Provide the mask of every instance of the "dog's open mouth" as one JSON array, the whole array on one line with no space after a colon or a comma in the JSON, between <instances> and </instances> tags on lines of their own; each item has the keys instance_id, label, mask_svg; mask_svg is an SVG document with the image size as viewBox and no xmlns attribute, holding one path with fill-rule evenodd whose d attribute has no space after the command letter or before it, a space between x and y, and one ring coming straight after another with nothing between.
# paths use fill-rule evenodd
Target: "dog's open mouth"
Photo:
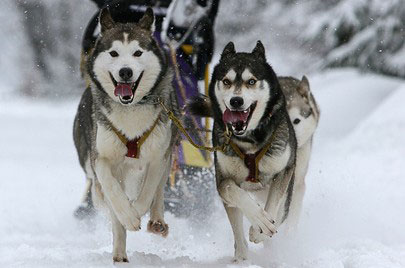
<instances>
[{"instance_id":1,"label":"dog's open mouth","mask_svg":"<svg viewBox=\"0 0 405 268\"><path fill-rule=\"evenodd\" d=\"M256 106L256 102L255 101L248 109L244 110L231 110L228 108L224 111L223 116L222 118L224 123L230 125L234 134L238 136L243 135L246 131L248 125L253 113Z\"/></svg>"},{"instance_id":2,"label":"dog's open mouth","mask_svg":"<svg viewBox=\"0 0 405 268\"><path fill-rule=\"evenodd\" d=\"M135 92L138 87L141 80L144 72L142 71L138 78L135 82L118 82L116 81L111 73L110 74L111 79L115 87L114 94L114 95L119 97L121 103L124 104L129 104L133 101Z\"/></svg>"}]
</instances>

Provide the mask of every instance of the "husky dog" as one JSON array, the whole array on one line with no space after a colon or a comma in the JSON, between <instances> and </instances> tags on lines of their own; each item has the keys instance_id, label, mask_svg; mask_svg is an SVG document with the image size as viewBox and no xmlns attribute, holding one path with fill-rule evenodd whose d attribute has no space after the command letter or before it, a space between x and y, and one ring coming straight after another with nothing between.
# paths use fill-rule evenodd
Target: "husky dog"
<instances>
[{"instance_id":1,"label":"husky dog","mask_svg":"<svg viewBox=\"0 0 405 268\"><path fill-rule=\"evenodd\" d=\"M247 243L244 237L243 226L243 215L247 217L252 225L249 232L250 240L254 242L262 241L267 237L271 237L287 216L294 182L294 175L296 152L296 137L286 109L286 102L276 75L271 67L266 61L264 45L259 41L251 53L237 53L231 41L224 49L219 64L215 67L209 89L209 100L211 111L198 98L188 104L192 113L204 116L212 114L214 118L213 137L213 146L224 145L224 151L219 151L214 154L217 188L223 203L233 230L235 241L235 261L247 259ZM264 196L265 202L257 201ZM278 214L283 215L277 219Z\"/></svg>"},{"instance_id":2,"label":"husky dog","mask_svg":"<svg viewBox=\"0 0 405 268\"><path fill-rule=\"evenodd\" d=\"M304 75L301 80L291 77L278 77L281 88L285 96L290 119L293 124L297 142L296 164L294 186L290 206L289 215L286 221L287 227L291 230L297 227L305 192L305 178L308 168L312 146L313 136L318 124L320 116L320 110L311 91L308 79ZM189 103L188 107L192 112L207 117L212 117L212 111L211 104L208 99L198 97Z\"/></svg>"},{"instance_id":3,"label":"husky dog","mask_svg":"<svg viewBox=\"0 0 405 268\"><path fill-rule=\"evenodd\" d=\"M163 190L170 170L172 148L178 136L175 128L158 103L160 100L168 107L178 113L174 89L172 87L172 73L165 55L152 36L154 28L154 12L149 8L138 23L121 24L114 21L107 9L102 9L99 18L101 33L89 58L87 69L92 81L90 87L86 89L81 99L74 124L74 139L80 162L88 180L92 180L90 193L95 204L107 209L111 217L113 237L113 260L117 262L127 262L126 245L126 230L135 231L139 230L141 217L150 210L150 219L147 230L165 237L168 233L168 227L163 218Z\"/></svg>"},{"instance_id":4,"label":"husky dog","mask_svg":"<svg viewBox=\"0 0 405 268\"><path fill-rule=\"evenodd\" d=\"M308 79L304 75L301 81L292 77L279 77L279 81L287 102L287 109L296 134L297 142L297 150L295 176L293 193L290 206L290 214L286 221L287 225L290 229L297 227L305 192L305 178L307 171L311 153L313 135L317 127L320 115L320 110L310 90Z\"/></svg>"}]
</instances>

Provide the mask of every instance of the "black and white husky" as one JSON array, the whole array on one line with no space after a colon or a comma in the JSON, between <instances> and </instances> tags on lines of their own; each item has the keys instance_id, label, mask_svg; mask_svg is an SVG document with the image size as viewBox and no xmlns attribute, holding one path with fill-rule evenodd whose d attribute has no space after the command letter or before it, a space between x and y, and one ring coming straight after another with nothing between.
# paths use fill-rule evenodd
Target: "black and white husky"
<instances>
[{"instance_id":1,"label":"black and white husky","mask_svg":"<svg viewBox=\"0 0 405 268\"><path fill-rule=\"evenodd\" d=\"M284 221L288 214L294 180L297 143L293 127L286 109L286 101L275 73L266 60L264 47L259 40L256 46L251 53L237 53L232 42L227 45L222 54L219 64L215 67L209 89L209 108L198 98L189 104L192 113L206 116L213 115L214 119L213 136L213 146L226 144L223 152L219 151L215 153L215 167L218 192L223 201L235 237L235 260L243 260L247 258L247 243L244 236L243 227L243 216L247 217L251 224L249 235L251 241L256 242L262 241L275 233L279 225ZM230 142L226 141L230 134Z\"/></svg>"},{"instance_id":2,"label":"black and white husky","mask_svg":"<svg viewBox=\"0 0 405 268\"><path fill-rule=\"evenodd\" d=\"M304 76L301 80L291 77L278 77L281 88L285 96L288 114L293 125L297 141L296 163L293 190L290 199L290 206L288 216L286 220L287 227L291 230L297 227L305 193L305 179L309 164L312 149L313 137L319 121L320 115L320 110L311 91L308 79ZM212 113L211 102L207 99L198 97L189 103L188 107L194 113L199 115L212 117ZM257 243L262 241L265 237L254 235L252 231L250 234L250 241ZM278 217L282 218L285 211L280 210Z\"/></svg>"},{"instance_id":3,"label":"black and white husky","mask_svg":"<svg viewBox=\"0 0 405 268\"><path fill-rule=\"evenodd\" d=\"M152 9L148 9L142 19L137 24L131 23L123 24L114 22L108 10L104 9L100 14L101 33L89 58L87 70L92 82L83 94L74 123L74 139L81 165L85 172L87 179L92 181L91 186L92 199L96 205L107 208L111 217L113 237L113 260L117 262L127 262L126 245L126 230L139 231L141 217L150 210L149 231L164 236L168 235L168 227L163 218L163 190L170 171L172 147L176 141L177 134L175 128L158 103L158 99L172 110L177 111L177 104L172 86L172 73L164 53L153 38L154 17Z\"/></svg>"}]
</instances>

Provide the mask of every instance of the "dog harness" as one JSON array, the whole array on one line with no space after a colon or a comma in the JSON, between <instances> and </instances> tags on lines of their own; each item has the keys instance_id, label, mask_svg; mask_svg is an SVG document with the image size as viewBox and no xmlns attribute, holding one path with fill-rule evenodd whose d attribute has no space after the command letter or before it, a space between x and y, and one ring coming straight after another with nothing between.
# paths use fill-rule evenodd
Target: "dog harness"
<instances>
[{"instance_id":1,"label":"dog harness","mask_svg":"<svg viewBox=\"0 0 405 268\"><path fill-rule=\"evenodd\" d=\"M244 162L249 171L247 178L245 180L249 182L256 183L260 182L259 177L259 170L258 166L260 161L264 156L271 146L275 138L276 131L274 131L269 141L262 149L257 152L253 154L245 154L235 143L231 141L231 134L225 125L225 142L221 146L209 147L201 145L197 145L192 139L190 135L189 135L179 119L175 116L173 112L168 109L161 100L157 99L157 103L161 105L168 116L185 136L192 145L196 148L201 150L205 150L211 152L219 151L225 153L228 144ZM269 115L271 118L272 114Z\"/></svg>"},{"instance_id":2,"label":"dog harness","mask_svg":"<svg viewBox=\"0 0 405 268\"><path fill-rule=\"evenodd\" d=\"M248 175L245 180L246 181L254 183L258 183L260 182L259 177L259 163L266 153L270 148L273 142L275 135L275 130L270 139L270 140L262 149L255 153L251 154L247 154L243 153L241 149L233 142L230 139L229 143L231 147L239 157L239 158L243 160L245 165L248 169Z\"/></svg>"},{"instance_id":3,"label":"dog harness","mask_svg":"<svg viewBox=\"0 0 405 268\"><path fill-rule=\"evenodd\" d=\"M128 140L121 132L112 125L111 124L111 128L124 145L126 145L128 151L127 152L126 157L139 159L139 156L140 148L152 132L156 126L160 118L160 116L158 116L158 117L155 121L152 127L148 130L141 136L132 140Z\"/></svg>"}]
</instances>

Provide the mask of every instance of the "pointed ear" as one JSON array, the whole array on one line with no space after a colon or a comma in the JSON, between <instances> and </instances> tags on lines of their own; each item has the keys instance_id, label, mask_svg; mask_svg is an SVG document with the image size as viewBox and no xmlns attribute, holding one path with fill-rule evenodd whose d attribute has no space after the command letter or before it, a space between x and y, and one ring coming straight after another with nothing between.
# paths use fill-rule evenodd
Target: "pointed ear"
<instances>
[{"instance_id":1,"label":"pointed ear","mask_svg":"<svg viewBox=\"0 0 405 268\"><path fill-rule=\"evenodd\" d=\"M265 49L261 41L259 40L258 40L256 45L254 49L252 50L252 54L253 54L260 58L265 58Z\"/></svg>"},{"instance_id":2,"label":"pointed ear","mask_svg":"<svg viewBox=\"0 0 405 268\"><path fill-rule=\"evenodd\" d=\"M225 58L236 53L234 44L233 42L229 42L225 47L221 55L221 59Z\"/></svg>"},{"instance_id":3,"label":"pointed ear","mask_svg":"<svg viewBox=\"0 0 405 268\"><path fill-rule=\"evenodd\" d=\"M101 32L105 32L105 31L114 27L115 23L111 16L110 12L108 8L103 8L100 13L99 17L99 21L101 28Z\"/></svg>"},{"instance_id":4,"label":"pointed ear","mask_svg":"<svg viewBox=\"0 0 405 268\"><path fill-rule=\"evenodd\" d=\"M148 7L145 13L138 23L139 26L144 29L153 32L154 30L154 14L152 8Z\"/></svg>"},{"instance_id":5,"label":"pointed ear","mask_svg":"<svg viewBox=\"0 0 405 268\"><path fill-rule=\"evenodd\" d=\"M297 88L297 90L300 95L308 98L310 90L310 87L309 82L306 76L303 76Z\"/></svg>"}]
</instances>

